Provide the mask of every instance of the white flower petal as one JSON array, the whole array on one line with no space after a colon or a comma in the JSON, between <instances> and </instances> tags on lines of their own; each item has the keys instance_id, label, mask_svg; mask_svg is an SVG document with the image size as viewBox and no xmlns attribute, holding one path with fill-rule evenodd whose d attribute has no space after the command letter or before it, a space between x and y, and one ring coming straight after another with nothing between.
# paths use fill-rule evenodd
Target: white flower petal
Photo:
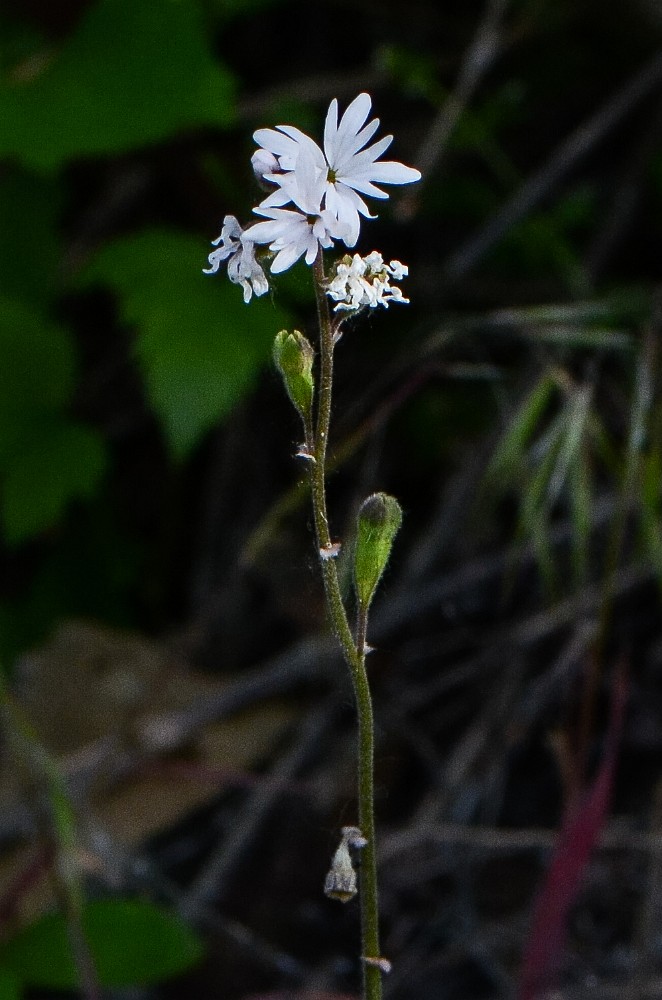
<instances>
[{"instance_id":1,"label":"white flower petal","mask_svg":"<svg viewBox=\"0 0 662 1000\"><path fill-rule=\"evenodd\" d=\"M250 227L246 231L246 236L250 239L257 243L264 244L270 243L277 239L282 232L283 228L283 222L275 218L274 220L265 222L259 222Z\"/></svg>"},{"instance_id":2,"label":"white flower petal","mask_svg":"<svg viewBox=\"0 0 662 1000\"><path fill-rule=\"evenodd\" d=\"M388 135L361 152L357 152L353 154L347 168L353 173L357 172L371 165L391 144L393 140L393 135ZM337 172L342 173L339 167Z\"/></svg>"},{"instance_id":3,"label":"white flower petal","mask_svg":"<svg viewBox=\"0 0 662 1000\"><path fill-rule=\"evenodd\" d=\"M302 256L305 251L305 244L302 246L298 244L290 244L278 252L272 264L270 269L272 273L280 273L288 269Z\"/></svg>"},{"instance_id":4,"label":"white flower petal","mask_svg":"<svg viewBox=\"0 0 662 1000\"><path fill-rule=\"evenodd\" d=\"M380 118L375 118L356 134L355 139L347 146L352 155L363 148L380 126Z\"/></svg>"},{"instance_id":5,"label":"white flower petal","mask_svg":"<svg viewBox=\"0 0 662 1000\"><path fill-rule=\"evenodd\" d=\"M372 102L370 96L365 92L358 95L349 105L341 119L338 128L336 138L337 151L342 155L341 151L344 143L357 134L364 124L370 112Z\"/></svg>"},{"instance_id":6,"label":"white flower petal","mask_svg":"<svg viewBox=\"0 0 662 1000\"><path fill-rule=\"evenodd\" d=\"M253 133L253 137L257 144L273 154L280 157L280 156L296 154L296 142L291 138L277 131L267 128L262 128Z\"/></svg>"},{"instance_id":7,"label":"white flower petal","mask_svg":"<svg viewBox=\"0 0 662 1000\"><path fill-rule=\"evenodd\" d=\"M421 179L421 173L418 169L410 167L396 161L382 161L374 164L370 171L370 176L371 180L381 183L396 184L408 184L413 183Z\"/></svg>"},{"instance_id":8,"label":"white flower petal","mask_svg":"<svg viewBox=\"0 0 662 1000\"><path fill-rule=\"evenodd\" d=\"M367 179L363 180L359 177L343 178L343 185L357 192L379 199L388 199L388 194L375 186ZM361 213L371 218L376 218L366 211Z\"/></svg>"},{"instance_id":9,"label":"white flower petal","mask_svg":"<svg viewBox=\"0 0 662 1000\"><path fill-rule=\"evenodd\" d=\"M268 208L284 206L289 203L291 199L284 185L281 184L281 174L277 178L278 184L277 188L260 203L260 207ZM271 179L270 175L267 179Z\"/></svg>"},{"instance_id":10,"label":"white flower petal","mask_svg":"<svg viewBox=\"0 0 662 1000\"><path fill-rule=\"evenodd\" d=\"M279 170L267 175L267 180L278 186L278 191L270 194L259 208L270 210L292 203L307 216L319 217L322 213L321 204L325 205L324 211L333 213L343 232L335 231L328 225L321 230L316 226L316 237L323 247L332 239L341 239L350 247L355 246L359 235L361 217L374 218L359 194L385 200L389 195L376 184L408 184L420 179L420 172L395 161L378 161L394 140L392 136L385 136L367 147L380 124L377 118L367 122L372 103L369 93L360 93L349 105L338 122L339 107L336 98L330 102L324 125L324 153L313 139L294 126L280 125L277 130L263 129L257 131L254 138L278 158Z\"/></svg>"},{"instance_id":11,"label":"white flower petal","mask_svg":"<svg viewBox=\"0 0 662 1000\"><path fill-rule=\"evenodd\" d=\"M325 121L324 132L324 149L329 163L332 163L332 151L335 147L334 145L338 127L338 101L334 98L330 103Z\"/></svg>"}]
</instances>

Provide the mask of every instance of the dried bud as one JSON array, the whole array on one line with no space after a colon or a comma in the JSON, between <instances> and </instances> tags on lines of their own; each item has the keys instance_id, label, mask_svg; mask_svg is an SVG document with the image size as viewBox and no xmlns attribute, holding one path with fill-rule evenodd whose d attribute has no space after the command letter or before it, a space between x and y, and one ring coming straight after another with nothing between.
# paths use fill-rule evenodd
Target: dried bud
<instances>
[{"instance_id":1,"label":"dried bud","mask_svg":"<svg viewBox=\"0 0 662 1000\"><path fill-rule=\"evenodd\" d=\"M368 497L363 503L358 513L354 566L355 589L359 604L365 609L370 605L380 579L388 562L393 542L401 524L402 512L397 500L386 493L377 493Z\"/></svg>"},{"instance_id":2,"label":"dried bud","mask_svg":"<svg viewBox=\"0 0 662 1000\"><path fill-rule=\"evenodd\" d=\"M354 827L343 827L341 842L333 857L331 867L325 879L324 890L325 894L331 898L344 902L350 901L357 894L357 878L352 862L349 848L362 848L368 843L358 828Z\"/></svg>"},{"instance_id":3,"label":"dried bud","mask_svg":"<svg viewBox=\"0 0 662 1000\"><path fill-rule=\"evenodd\" d=\"M292 333L282 329L277 335L274 343L273 354L274 361L281 374L289 397L305 423L310 418L314 389L314 381L312 371L314 359L314 352L312 346L305 336L295 329Z\"/></svg>"},{"instance_id":4,"label":"dried bud","mask_svg":"<svg viewBox=\"0 0 662 1000\"><path fill-rule=\"evenodd\" d=\"M341 829L341 832L343 838L349 847L357 849L365 847L368 842L359 828L352 826L346 826Z\"/></svg>"}]
</instances>

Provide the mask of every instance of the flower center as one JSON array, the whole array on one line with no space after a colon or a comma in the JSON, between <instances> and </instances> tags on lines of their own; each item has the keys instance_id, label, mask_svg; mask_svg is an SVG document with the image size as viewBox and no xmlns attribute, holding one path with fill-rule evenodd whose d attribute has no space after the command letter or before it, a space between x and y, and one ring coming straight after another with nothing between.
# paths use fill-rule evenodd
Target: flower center
<instances>
[{"instance_id":1,"label":"flower center","mask_svg":"<svg viewBox=\"0 0 662 1000\"><path fill-rule=\"evenodd\" d=\"M333 168L329 167L327 176L327 180L332 184L334 184L336 180L336 172Z\"/></svg>"}]
</instances>

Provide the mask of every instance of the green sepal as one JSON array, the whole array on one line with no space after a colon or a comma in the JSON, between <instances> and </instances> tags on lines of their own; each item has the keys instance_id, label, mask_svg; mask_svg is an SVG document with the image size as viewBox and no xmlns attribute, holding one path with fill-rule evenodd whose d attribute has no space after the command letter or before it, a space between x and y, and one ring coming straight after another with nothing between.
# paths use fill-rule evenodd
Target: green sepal
<instances>
[{"instance_id":1,"label":"green sepal","mask_svg":"<svg viewBox=\"0 0 662 1000\"><path fill-rule=\"evenodd\" d=\"M354 578L356 595L360 606L366 609L370 604L389 559L393 542L402 522L402 510L396 499L385 493L375 493L368 497L362 504L358 514L354 562Z\"/></svg>"},{"instance_id":2,"label":"green sepal","mask_svg":"<svg viewBox=\"0 0 662 1000\"><path fill-rule=\"evenodd\" d=\"M314 350L307 338L297 330L290 332L283 330L276 335L273 351L274 362L281 374L289 397L304 422L308 421L311 414L314 390L314 381L312 371L314 360Z\"/></svg>"}]
</instances>

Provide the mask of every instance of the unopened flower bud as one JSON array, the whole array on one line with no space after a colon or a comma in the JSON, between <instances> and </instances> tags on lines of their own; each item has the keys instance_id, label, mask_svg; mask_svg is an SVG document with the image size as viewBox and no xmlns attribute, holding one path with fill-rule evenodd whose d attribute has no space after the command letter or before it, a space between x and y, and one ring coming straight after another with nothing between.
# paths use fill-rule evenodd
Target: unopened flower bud
<instances>
[{"instance_id":1,"label":"unopened flower bud","mask_svg":"<svg viewBox=\"0 0 662 1000\"><path fill-rule=\"evenodd\" d=\"M360 606L365 609L370 605L380 579L388 562L393 542L402 522L402 512L400 506L395 498L385 493L377 493L368 497L363 503L358 513L356 541L354 560L354 579L357 598Z\"/></svg>"},{"instance_id":2,"label":"unopened flower bud","mask_svg":"<svg viewBox=\"0 0 662 1000\"><path fill-rule=\"evenodd\" d=\"M314 390L314 381L312 371L314 359L314 352L312 346L305 336L295 329L292 333L282 329L277 335L274 343L273 354L274 361L281 374L289 397L305 423L310 416Z\"/></svg>"},{"instance_id":3,"label":"unopened flower bud","mask_svg":"<svg viewBox=\"0 0 662 1000\"><path fill-rule=\"evenodd\" d=\"M254 174L258 184L264 190L273 190L275 183L267 179L267 175L277 173L283 173L278 160L274 154L265 149L261 148L254 152L251 158L251 162Z\"/></svg>"}]
</instances>

